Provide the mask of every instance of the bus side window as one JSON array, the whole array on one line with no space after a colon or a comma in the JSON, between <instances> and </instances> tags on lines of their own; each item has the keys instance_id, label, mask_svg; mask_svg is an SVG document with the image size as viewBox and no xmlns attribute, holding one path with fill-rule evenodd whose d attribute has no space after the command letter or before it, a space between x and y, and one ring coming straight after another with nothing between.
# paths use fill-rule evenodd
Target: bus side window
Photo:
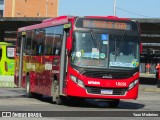
<instances>
[{"instance_id":1,"label":"bus side window","mask_svg":"<svg viewBox=\"0 0 160 120\"><path fill-rule=\"evenodd\" d=\"M54 49L53 54L56 55L60 55L61 53L61 46L63 38L63 27L61 26L56 26L55 29L57 30L54 31L53 40L54 38L54 42L53 51Z\"/></svg>"},{"instance_id":2,"label":"bus side window","mask_svg":"<svg viewBox=\"0 0 160 120\"><path fill-rule=\"evenodd\" d=\"M1 62L2 54L2 49L0 47L0 60Z\"/></svg>"},{"instance_id":3,"label":"bus side window","mask_svg":"<svg viewBox=\"0 0 160 120\"><path fill-rule=\"evenodd\" d=\"M53 27L45 28L45 38L44 42L45 40L44 44L45 48L44 46L44 54L47 55L60 55L61 51L61 45L63 37L63 26L55 26L57 27Z\"/></svg>"},{"instance_id":4,"label":"bus side window","mask_svg":"<svg viewBox=\"0 0 160 120\"><path fill-rule=\"evenodd\" d=\"M35 55L36 55L37 47L37 43L35 39L33 39L32 50L32 54Z\"/></svg>"},{"instance_id":5,"label":"bus side window","mask_svg":"<svg viewBox=\"0 0 160 120\"><path fill-rule=\"evenodd\" d=\"M55 55L60 55L61 43L62 42L57 42L56 45L55 51Z\"/></svg>"},{"instance_id":6,"label":"bus side window","mask_svg":"<svg viewBox=\"0 0 160 120\"><path fill-rule=\"evenodd\" d=\"M36 35L35 30L32 30L32 39L31 37L32 41L31 48L31 53L32 55L36 55L37 43L36 39Z\"/></svg>"},{"instance_id":7,"label":"bus side window","mask_svg":"<svg viewBox=\"0 0 160 120\"><path fill-rule=\"evenodd\" d=\"M45 41L44 39L45 43L44 54L47 55L53 55L53 51L54 41L55 41L53 37L54 31L55 31L54 27L48 27L50 28L45 28Z\"/></svg>"},{"instance_id":8,"label":"bus side window","mask_svg":"<svg viewBox=\"0 0 160 120\"><path fill-rule=\"evenodd\" d=\"M32 38L32 32L30 31L27 32L26 40L25 53L28 54L26 55L31 54L31 50Z\"/></svg>"},{"instance_id":9,"label":"bus side window","mask_svg":"<svg viewBox=\"0 0 160 120\"><path fill-rule=\"evenodd\" d=\"M44 45L45 33L45 29L39 29L39 30L36 35L37 46L35 47L37 47L36 52L37 55L42 55L44 52Z\"/></svg>"}]
</instances>

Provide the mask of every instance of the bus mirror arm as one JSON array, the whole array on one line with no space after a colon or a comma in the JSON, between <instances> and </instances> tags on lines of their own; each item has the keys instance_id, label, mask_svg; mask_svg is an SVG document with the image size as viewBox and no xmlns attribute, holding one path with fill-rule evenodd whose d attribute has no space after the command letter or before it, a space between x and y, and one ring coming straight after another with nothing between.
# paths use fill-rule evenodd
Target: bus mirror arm
<instances>
[{"instance_id":1,"label":"bus mirror arm","mask_svg":"<svg viewBox=\"0 0 160 120\"><path fill-rule=\"evenodd\" d=\"M66 49L66 55L69 55L69 51L70 50Z\"/></svg>"},{"instance_id":2,"label":"bus mirror arm","mask_svg":"<svg viewBox=\"0 0 160 120\"><path fill-rule=\"evenodd\" d=\"M67 49L66 50L66 54L69 58L71 55L71 50Z\"/></svg>"}]
</instances>

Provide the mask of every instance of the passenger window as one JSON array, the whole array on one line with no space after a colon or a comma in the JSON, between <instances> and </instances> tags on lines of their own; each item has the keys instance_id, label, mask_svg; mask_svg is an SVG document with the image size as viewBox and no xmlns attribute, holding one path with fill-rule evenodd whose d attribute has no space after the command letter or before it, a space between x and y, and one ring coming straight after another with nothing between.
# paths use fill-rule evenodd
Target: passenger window
<instances>
[{"instance_id":1,"label":"passenger window","mask_svg":"<svg viewBox=\"0 0 160 120\"><path fill-rule=\"evenodd\" d=\"M32 37L32 42L31 51L33 52L30 52L34 55L36 55L37 47L36 34L37 33L34 29L32 32L33 32Z\"/></svg>"},{"instance_id":2,"label":"passenger window","mask_svg":"<svg viewBox=\"0 0 160 120\"><path fill-rule=\"evenodd\" d=\"M38 29L37 33L35 38L37 42L36 51L36 55L42 55L44 52L44 43L45 33L45 29Z\"/></svg>"},{"instance_id":3,"label":"passenger window","mask_svg":"<svg viewBox=\"0 0 160 120\"><path fill-rule=\"evenodd\" d=\"M27 54L31 54L32 53L31 49L32 41L32 31L28 31L27 34L26 38L26 42L25 53Z\"/></svg>"},{"instance_id":4,"label":"passenger window","mask_svg":"<svg viewBox=\"0 0 160 120\"><path fill-rule=\"evenodd\" d=\"M45 45L44 54L47 55L60 55L61 51L61 45L63 37L63 26L57 26L55 27L46 28L45 31Z\"/></svg>"}]
</instances>

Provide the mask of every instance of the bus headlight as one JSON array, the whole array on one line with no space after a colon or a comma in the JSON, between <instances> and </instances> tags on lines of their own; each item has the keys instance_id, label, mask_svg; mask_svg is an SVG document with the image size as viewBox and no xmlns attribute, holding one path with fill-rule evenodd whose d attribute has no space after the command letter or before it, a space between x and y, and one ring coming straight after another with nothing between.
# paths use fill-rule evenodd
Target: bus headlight
<instances>
[{"instance_id":1,"label":"bus headlight","mask_svg":"<svg viewBox=\"0 0 160 120\"><path fill-rule=\"evenodd\" d=\"M70 76L72 81L77 82L77 78L74 76L72 75Z\"/></svg>"},{"instance_id":2,"label":"bus headlight","mask_svg":"<svg viewBox=\"0 0 160 120\"><path fill-rule=\"evenodd\" d=\"M134 82L132 82L129 86L128 90L129 88L129 90L133 88L134 86Z\"/></svg>"},{"instance_id":3,"label":"bus headlight","mask_svg":"<svg viewBox=\"0 0 160 120\"><path fill-rule=\"evenodd\" d=\"M78 80L75 76L71 75L70 77L73 82L74 82L81 87L84 88L84 82L79 79Z\"/></svg>"},{"instance_id":4,"label":"bus headlight","mask_svg":"<svg viewBox=\"0 0 160 120\"><path fill-rule=\"evenodd\" d=\"M138 79L134 81L135 86L137 84L139 80Z\"/></svg>"},{"instance_id":5,"label":"bus headlight","mask_svg":"<svg viewBox=\"0 0 160 120\"><path fill-rule=\"evenodd\" d=\"M84 82L78 79L78 85L83 88L84 88Z\"/></svg>"},{"instance_id":6,"label":"bus headlight","mask_svg":"<svg viewBox=\"0 0 160 120\"><path fill-rule=\"evenodd\" d=\"M130 84L128 88L128 90L130 90L134 87L135 87L139 80L140 79L135 80L134 82L130 83Z\"/></svg>"}]
</instances>

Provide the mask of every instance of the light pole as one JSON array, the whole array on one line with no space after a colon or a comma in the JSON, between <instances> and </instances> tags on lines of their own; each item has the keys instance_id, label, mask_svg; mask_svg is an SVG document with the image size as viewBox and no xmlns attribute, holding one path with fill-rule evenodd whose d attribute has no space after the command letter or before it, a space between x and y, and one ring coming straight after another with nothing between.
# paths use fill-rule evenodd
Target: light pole
<instances>
[{"instance_id":1,"label":"light pole","mask_svg":"<svg viewBox=\"0 0 160 120\"><path fill-rule=\"evenodd\" d=\"M114 0L114 16L116 16L116 0Z\"/></svg>"}]
</instances>

